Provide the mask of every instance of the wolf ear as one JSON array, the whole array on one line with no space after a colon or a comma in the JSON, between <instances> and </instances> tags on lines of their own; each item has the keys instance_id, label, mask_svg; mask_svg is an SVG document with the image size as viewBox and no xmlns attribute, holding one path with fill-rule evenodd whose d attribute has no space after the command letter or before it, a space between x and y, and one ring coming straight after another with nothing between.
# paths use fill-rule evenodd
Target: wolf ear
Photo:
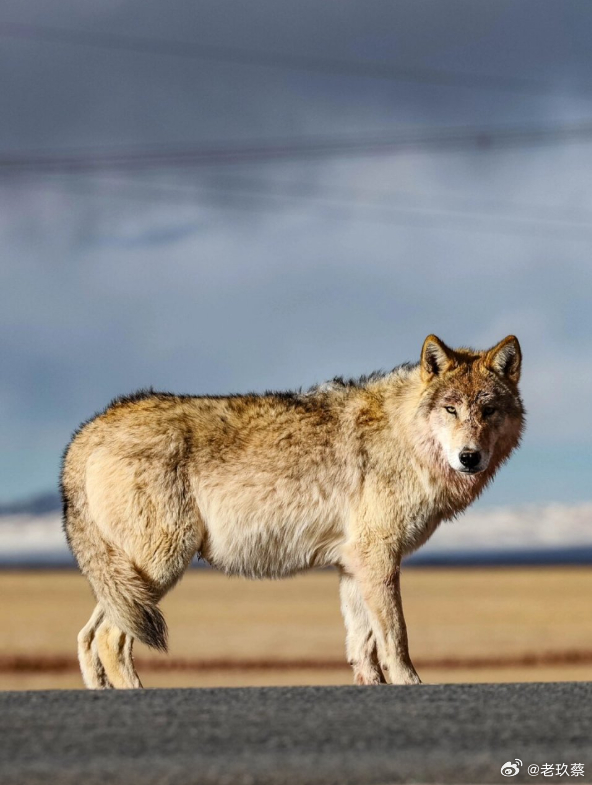
<instances>
[{"instance_id":1,"label":"wolf ear","mask_svg":"<svg viewBox=\"0 0 592 785\"><path fill-rule=\"evenodd\" d=\"M515 384L519 381L520 376L522 355L520 345L517 338L511 334L504 339L494 347L488 351L485 357L485 365L498 374L506 378Z\"/></svg>"},{"instance_id":2,"label":"wolf ear","mask_svg":"<svg viewBox=\"0 0 592 785\"><path fill-rule=\"evenodd\" d=\"M421 369L421 374L424 381L429 381L434 377L440 375L451 368L456 364L452 350L448 347L438 338L432 334L425 339L422 350L420 363Z\"/></svg>"}]
</instances>

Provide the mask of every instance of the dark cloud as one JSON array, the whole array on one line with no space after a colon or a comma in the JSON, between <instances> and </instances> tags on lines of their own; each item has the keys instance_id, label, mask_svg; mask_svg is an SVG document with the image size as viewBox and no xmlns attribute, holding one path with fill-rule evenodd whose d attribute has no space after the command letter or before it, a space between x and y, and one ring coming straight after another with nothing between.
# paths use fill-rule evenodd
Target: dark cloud
<instances>
[{"instance_id":1,"label":"dark cloud","mask_svg":"<svg viewBox=\"0 0 592 785\"><path fill-rule=\"evenodd\" d=\"M46 489L55 479L58 457L71 429L114 395L145 385L182 391L210 392L308 385L336 374L356 374L417 357L424 336L433 330L450 343L491 344L513 331L523 340L526 361L525 394L531 424L523 452L504 473L490 499L586 498L592 419L587 410L592 376L582 358L590 356L590 263L592 197L589 184L590 144L586 142L449 150L140 173L104 172L98 175L0 177L0 368L0 497ZM361 133L405 127L533 125L539 127L588 119L592 59L587 33L592 14L588 3L296 3L100 4L60 3L4 4L1 21L282 53L337 60L386 62L420 73L481 74L507 81L509 88L438 85L432 80L401 81L215 62L14 37L0 39L3 100L0 151L212 142ZM577 466L567 475L570 455L578 455Z\"/></svg>"}]
</instances>

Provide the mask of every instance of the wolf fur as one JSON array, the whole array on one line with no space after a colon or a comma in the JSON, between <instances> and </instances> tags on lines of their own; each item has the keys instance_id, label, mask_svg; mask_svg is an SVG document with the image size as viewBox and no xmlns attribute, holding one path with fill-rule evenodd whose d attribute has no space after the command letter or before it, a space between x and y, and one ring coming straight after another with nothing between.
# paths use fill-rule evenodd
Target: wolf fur
<instances>
[{"instance_id":1,"label":"wolf fur","mask_svg":"<svg viewBox=\"0 0 592 785\"><path fill-rule=\"evenodd\" d=\"M193 397L148 391L118 399L76 432L64 456L61 481L66 538L97 599L97 607L78 637L80 668L88 688L141 687L132 659L133 639L163 651L167 648L167 629L157 603L179 579L196 554L227 574L258 578L283 578L313 567L335 566L340 572L341 605L347 631L346 648L356 684L420 682L409 656L400 589L400 561L429 538L442 520L454 517L475 500L519 442L525 416L518 390L522 354L516 337L510 336L488 351L452 350L432 334L424 342L420 362L354 381L336 380L305 392Z\"/></svg>"}]
</instances>

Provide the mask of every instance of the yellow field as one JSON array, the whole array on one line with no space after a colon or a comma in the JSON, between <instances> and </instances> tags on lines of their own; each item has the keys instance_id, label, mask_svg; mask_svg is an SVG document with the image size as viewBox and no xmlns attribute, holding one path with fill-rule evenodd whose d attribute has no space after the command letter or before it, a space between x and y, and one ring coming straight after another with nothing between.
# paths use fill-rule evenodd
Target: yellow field
<instances>
[{"instance_id":1,"label":"yellow field","mask_svg":"<svg viewBox=\"0 0 592 785\"><path fill-rule=\"evenodd\" d=\"M424 682L586 680L592 677L592 618L590 611L592 568L406 569L403 575L403 592L412 656ZM343 626L339 611L337 575L327 570L280 582L254 582L228 578L209 571L192 571L162 604L170 627L170 659L138 646L139 671L145 686L214 686L300 684L351 684L350 670L345 663ZM6 572L0 572L0 689L80 688L82 682L75 668L76 636L94 606L86 581L74 572ZM178 669L159 670L172 661ZM529 663L529 656L543 658Z\"/></svg>"}]
</instances>

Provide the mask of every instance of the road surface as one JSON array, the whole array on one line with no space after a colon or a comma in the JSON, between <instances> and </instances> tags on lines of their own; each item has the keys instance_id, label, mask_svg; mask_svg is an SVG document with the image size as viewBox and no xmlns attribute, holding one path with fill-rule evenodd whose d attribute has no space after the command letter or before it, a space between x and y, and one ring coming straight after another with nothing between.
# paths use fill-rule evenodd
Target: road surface
<instances>
[{"instance_id":1,"label":"road surface","mask_svg":"<svg viewBox=\"0 0 592 785\"><path fill-rule=\"evenodd\" d=\"M0 693L0 782L4 785L288 785L383 785L402 783L592 782L592 685L585 683L454 685L407 687L341 687L154 690L123 692L46 691ZM585 777L528 775L527 766L583 764ZM523 763L516 777L503 777L499 771L505 762L517 759Z\"/></svg>"}]
</instances>

